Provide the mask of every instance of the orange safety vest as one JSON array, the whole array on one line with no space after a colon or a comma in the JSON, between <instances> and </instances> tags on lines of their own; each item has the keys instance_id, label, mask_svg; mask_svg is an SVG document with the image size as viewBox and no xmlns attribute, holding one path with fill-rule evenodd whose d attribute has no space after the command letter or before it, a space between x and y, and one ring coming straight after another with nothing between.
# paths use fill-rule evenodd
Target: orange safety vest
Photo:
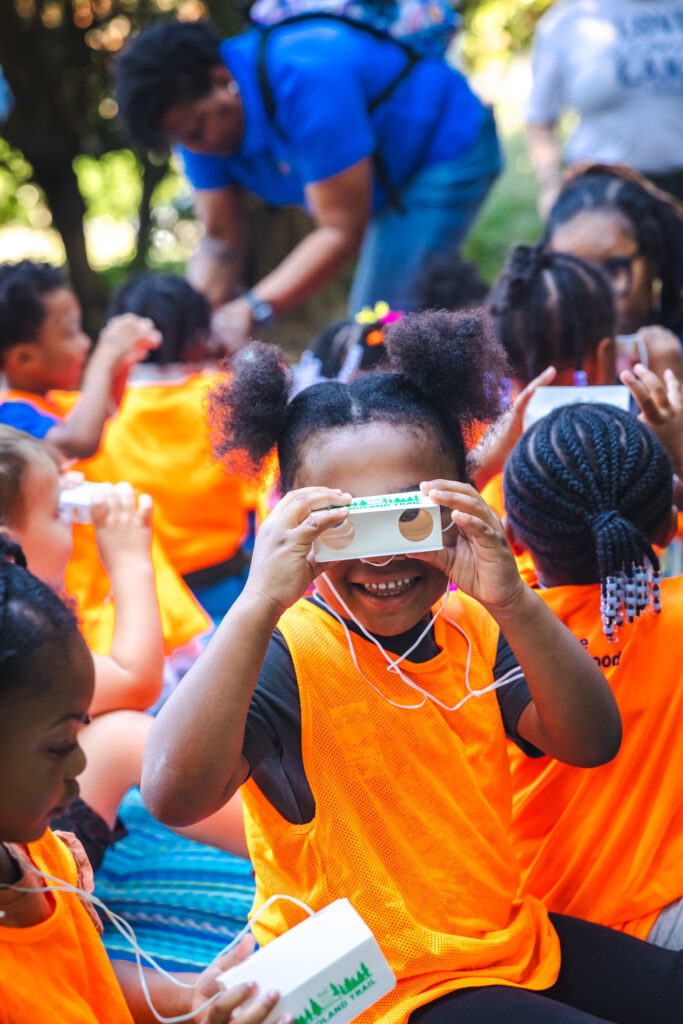
<instances>
[{"instance_id":1,"label":"orange safety vest","mask_svg":"<svg viewBox=\"0 0 683 1024\"><path fill-rule=\"evenodd\" d=\"M557 586L538 593L602 667L617 700L623 721L623 741L617 757L607 765L589 769L572 767L547 757L532 760L510 745L514 790L512 836L521 860L525 890L543 900L551 911L577 916L645 939L663 907L683 896L683 793L679 773L683 758L683 578L662 580L663 611L657 616L650 609L632 623L618 628L618 642L610 644L602 632L599 609L601 585Z\"/></svg>"},{"instance_id":2,"label":"orange safety vest","mask_svg":"<svg viewBox=\"0 0 683 1024\"><path fill-rule=\"evenodd\" d=\"M491 479L484 487L481 492L482 498L502 520L505 514L503 483L503 474L501 473ZM529 586L534 587L537 583L536 569L530 554L527 550L520 555L515 555L515 559L519 573L523 581Z\"/></svg>"},{"instance_id":3,"label":"orange safety vest","mask_svg":"<svg viewBox=\"0 0 683 1024\"><path fill-rule=\"evenodd\" d=\"M107 654L110 650L115 624L115 608L110 600L110 582L98 555L92 526L76 523L73 529L74 549L65 574L66 591L76 600L81 628L89 648L96 653ZM210 620L176 570L157 535L155 510L152 556L166 655L210 629ZM41 411L47 412L63 420L79 399L81 393L53 391L43 397L11 389L2 396L3 400L28 402ZM75 463L75 468L82 470L89 462Z\"/></svg>"},{"instance_id":4,"label":"orange safety vest","mask_svg":"<svg viewBox=\"0 0 683 1024\"><path fill-rule=\"evenodd\" d=\"M301 600L278 622L293 658L300 693L303 764L317 807L312 822L293 826L279 815L250 778L242 788L247 836L256 878L255 912L273 893L296 896L317 911L338 897L347 897L370 927L397 977L398 986L360 1019L390 1024L404 1022L415 1008L459 988L498 984L544 990L555 982L559 968L559 942L542 904L532 897L518 898L519 868L507 834L511 807L510 778L503 725L495 691L469 700L457 711L447 712L429 700L416 710L396 709L379 696L354 668L342 628L327 612ZM456 594L434 626L439 655L424 664L402 662L403 671L450 707L466 695L465 676L468 646L463 636L444 616L452 616L471 639L470 686L476 689L491 683L499 629L477 602ZM419 705L421 697L386 668L372 643L353 636L360 670L392 701ZM286 901L277 901L252 924L259 943L267 942L301 919L302 911Z\"/></svg>"},{"instance_id":5,"label":"orange safety vest","mask_svg":"<svg viewBox=\"0 0 683 1024\"><path fill-rule=\"evenodd\" d=\"M23 928L3 927L0 920L0 1024L37 1024L42 1021L58 1021L70 1024L133 1024L133 1020L103 945L92 921L76 895L54 892L54 909L50 916L38 924ZM48 830L42 838L27 847L30 859L38 869L74 885L78 883L76 862L63 842Z\"/></svg>"},{"instance_id":6,"label":"orange safety vest","mask_svg":"<svg viewBox=\"0 0 683 1024\"><path fill-rule=\"evenodd\" d=\"M130 383L119 410L106 424L100 449L95 456L79 465L88 481L128 481L135 489L152 495L155 507L154 518L155 532L176 569L183 575L231 559L243 541L247 528L247 511L256 505L253 490L239 476L228 474L222 464L212 459L203 404L208 390L220 378L216 372L204 373L198 372L180 379Z\"/></svg>"}]
</instances>

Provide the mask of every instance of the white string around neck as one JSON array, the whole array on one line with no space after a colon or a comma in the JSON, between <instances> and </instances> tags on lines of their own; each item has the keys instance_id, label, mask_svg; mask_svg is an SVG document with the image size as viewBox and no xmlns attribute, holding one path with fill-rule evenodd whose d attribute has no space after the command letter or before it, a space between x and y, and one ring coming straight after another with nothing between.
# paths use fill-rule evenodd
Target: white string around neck
<instances>
[{"instance_id":1,"label":"white string around neck","mask_svg":"<svg viewBox=\"0 0 683 1024\"><path fill-rule=\"evenodd\" d=\"M482 696L519 678L520 669L516 667L480 690L473 690L470 685L469 678L472 650L471 640L465 630L453 619L449 617L448 621L464 638L468 646L465 670L465 683L468 693L453 706L448 706L401 671L400 664L417 648L446 607L450 589L450 583L441 600L440 606L416 640L399 658L392 658L373 634L369 632L353 613L330 580L326 572L322 577L345 612L358 627L366 638L376 646L387 663L386 671L398 675L412 689L423 696L419 704L401 704L391 700L364 674L359 665L350 630L343 618L329 604L316 588L313 593L313 598L340 623L344 631L350 654L355 668L364 681L386 702L392 706L402 710L420 709L429 700L447 712L457 711L472 697Z\"/></svg>"}]
</instances>

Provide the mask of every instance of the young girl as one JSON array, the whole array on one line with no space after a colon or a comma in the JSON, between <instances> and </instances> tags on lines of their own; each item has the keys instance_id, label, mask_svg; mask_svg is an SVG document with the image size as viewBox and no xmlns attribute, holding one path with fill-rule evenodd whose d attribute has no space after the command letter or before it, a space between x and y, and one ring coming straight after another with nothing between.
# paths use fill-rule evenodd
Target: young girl
<instances>
[{"instance_id":1,"label":"young girl","mask_svg":"<svg viewBox=\"0 0 683 1024\"><path fill-rule=\"evenodd\" d=\"M618 334L629 334L649 325L658 325L679 336L683 333L683 207L670 196L655 189L647 179L626 168L589 163L571 173L550 212L546 232L546 240L551 249L577 256L601 268L608 277L615 297Z\"/></svg>"},{"instance_id":2,"label":"young girl","mask_svg":"<svg viewBox=\"0 0 683 1024\"><path fill-rule=\"evenodd\" d=\"M676 955L579 921L558 917L551 923L540 901L518 895L519 874L507 833L510 797L505 735L584 767L609 761L619 747L620 725L613 698L596 664L536 595L522 584L500 523L466 480L463 428L491 417L497 403L501 354L480 315L435 313L410 316L386 333L390 369L308 388L289 401L290 374L278 350L256 344L233 360L233 377L213 395L214 414L224 408L223 451L258 460L276 443L285 495L258 533L248 584L209 645L155 721L145 756L143 796L164 821L188 822L218 807L242 784L249 844L257 880L257 907L271 894L288 893L319 909L337 897L348 897L371 928L398 978L397 988L369 1012L367 1019L397 1024L407 1021L519 1022L662 1021L683 1008L683 976L674 981ZM351 497L420 489L442 507L445 547L431 554L316 564L310 546L317 536L346 522ZM254 927L263 943L300 919L284 902L275 902ZM316 598L299 600L316 578Z\"/></svg>"},{"instance_id":3,"label":"young girl","mask_svg":"<svg viewBox=\"0 0 683 1024\"><path fill-rule=\"evenodd\" d=\"M3 968L0 989L0 1020L5 1024L51 1020L87 1024L151 1024L153 1020L134 963L109 962L98 935L99 919L88 903L72 893L50 891L41 871L87 891L92 890L92 872L78 843L69 836L59 837L48 829L49 822L79 792L77 778L86 763L79 739L93 694L93 662L72 613L51 590L26 570L21 549L0 537L0 962ZM197 976L185 975L179 979L192 987L180 987L151 970L144 971L156 1011L169 1017L188 1013L188 1019L207 1024L224 1024L239 1006L243 1023L259 1024L277 1003L277 993L256 994L255 986L242 986L223 993L207 1006L207 1000L217 996L216 974L249 952L249 945ZM282 1016L278 1024L291 1024L291 1017Z\"/></svg>"},{"instance_id":4,"label":"young girl","mask_svg":"<svg viewBox=\"0 0 683 1024\"><path fill-rule=\"evenodd\" d=\"M104 489L91 510L99 552L110 578L117 623L109 655L94 654L95 688L89 711L92 719L79 737L89 761L81 783L82 795L55 822L55 827L77 833L94 868L99 867L107 847L126 834L117 816L123 796L140 781L143 751L152 719L141 712L155 702L162 688L163 643L150 554L151 528L151 506L142 502L139 510L129 488ZM61 592L72 543L72 526L59 517L60 480L57 459L46 444L12 428L0 425L0 533L21 545L31 570L44 582ZM216 845L242 856L245 851L239 798L211 821L186 832L189 837Z\"/></svg>"},{"instance_id":5,"label":"young girl","mask_svg":"<svg viewBox=\"0 0 683 1024\"><path fill-rule=\"evenodd\" d=\"M529 549L536 565L542 599L562 620L602 668L617 699L625 728L621 750L612 763L589 772L546 757L535 760L510 751L515 786L513 833L521 860L526 891L534 893L553 911L580 916L678 950L683 948L683 879L680 868L683 855L683 799L677 770L683 756L683 655L680 638L683 621L683 578L657 580L658 561L652 545L666 546L675 528L671 465L663 448L645 425L615 407L590 404L558 408L525 433L508 461L504 477L507 518L514 544Z\"/></svg>"}]
</instances>

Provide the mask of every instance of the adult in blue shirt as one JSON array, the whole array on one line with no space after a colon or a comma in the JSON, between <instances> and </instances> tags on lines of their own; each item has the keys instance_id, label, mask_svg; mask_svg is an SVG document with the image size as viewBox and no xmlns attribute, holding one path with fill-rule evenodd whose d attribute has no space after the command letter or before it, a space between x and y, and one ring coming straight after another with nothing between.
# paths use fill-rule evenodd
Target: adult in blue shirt
<instances>
[{"instance_id":1,"label":"adult in blue shirt","mask_svg":"<svg viewBox=\"0 0 683 1024\"><path fill-rule=\"evenodd\" d=\"M393 41L344 22L320 16L274 27L263 43L263 29L253 28L222 43L209 23L164 22L143 31L120 56L115 73L119 112L131 137L145 146L176 145L196 194L196 209L207 230L190 268L191 281L219 308L214 321L228 348L238 348L256 327L309 296L332 277L361 248L350 300L351 312L382 299L398 310L415 308L414 282L425 255L459 247L501 166L493 117L472 92L463 76L440 59L422 58L411 64L405 50ZM241 190L251 191L273 206L302 205L312 214L316 227L252 291L235 300L243 242Z\"/></svg>"}]
</instances>

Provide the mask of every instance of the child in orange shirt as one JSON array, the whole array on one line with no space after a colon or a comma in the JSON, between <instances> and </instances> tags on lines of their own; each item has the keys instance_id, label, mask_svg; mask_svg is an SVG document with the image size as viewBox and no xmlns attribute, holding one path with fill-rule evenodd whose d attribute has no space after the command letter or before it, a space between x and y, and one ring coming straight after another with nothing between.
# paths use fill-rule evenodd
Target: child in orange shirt
<instances>
[{"instance_id":1,"label":"child in orange shirt","mask_svg":"<svg viewBox=\"0 0 683 1024\"><path fill-rule=\"evenodd\" d=\"M0 364L9 389L0 405L0 421L41 438L46 437L66 458L87 458L97 450L106 418L113 412L121 398L130 367L161 343L161 338L151 321L132 315L111 319L104 328L86 368L91 342L82 330L80 304L66 282L63 272L47 264L26 261L0 266ZM78 400L71 400L67 416L54 391L74 392L81 388Z\"/></svg>"},{"instance_id":2,"label":"child in orange shirt","mask_svg":"<svg viewBox=\"0 0 683 1024\"><path fill-rule=\"evenodd\" d=\"M683 652L679 641L683 627L683 577L660 581L654 545L666 546L675 529L671 464L663 448L646 426L625 412L610 406L587 404L558 408L525 432L505 467L504 486L508 525L514 544L531 552L538 574L540 596L582 643L606 675L621 709L624 728L621 751L610 764L589 772L545 756L536 760L510 752L515 786L513 833L522 865L526 890L541 898L552 911L580 916L677 950L683 948L683 873L683 798L678 771L683 755Z\"/></svg>"},{"instance_id":3,"label":"child in orange shirt","mask_svg":"<svg viewBox=\"0 0 683 1024\"><path fill-rule=\"evenodd\" d=\"M0 537L0 929L0 1023L31 1024L48 1019L76 1024L148 1024L154 1020L135 964L109 961L97 933L100 921L88 902L74 893L51 890L41 872L87 891L92 890L92 874L82 849L72 836L57 837L47 826L78 792L77 778L86 763L79 741L93 694L94 676L92 659L71 612L51 590L26 570L20 548ZM209 1024L227 1024L236 1010L245 1024L260 1024L277 1002L277 992L258 994L254 986L242 986L222 993L217 987L216 974L249 952L249 944L197 975L179 975L183 988L153 971L144 969L152 1003L163 1016ZM293 1018L283 1015L278 1024L291 1024Z\"/></svg>"},{"instance_id":4,"label":"child in orange shirt","mask_svg":"<svg viewBox=\"0 0 683 1024\"><path fill-rule=\"evenodd\" d=\"M184 279L176 276L145 273L132 277L113 295L108 314L113 317L135 314L154 322L163 342L134 370L118 413L108 423L99 453L81 467L89 481L126 481L152 496L155 506L155 534L169 558L206 611L218 622L243 587L249 562L250 532L257 489L238 473L230 473L212 458L205 419L205 397L217 378L216 361L209 348L210 310L207 300Z\"/></svg>"},{"instance_id":5,"label":"child in orange shirt","mask_svg":"<svg viewBox=\"0 0 683 1024\"><path fill-rule=\"evenodd\" d=\"M161 691L164 649L150 553L151 530L151 504L142 495L138 509L133 492L125 485L103 489L91 509L98 549L110 578L116 625L109 655L94 654L95 688L90 708L91 721L81 734L80 740L89 760L81 785L84 800L75 801L54 826L77 833L94 868L99 867L107 847L126 835L117 813L125 793L140 782L143 753L152 719L141 712L154 704ZM42 580L59 592L63 590L64 575L72 544L72 526L59 517L60 478L57 457L45 443L12 428L0 424L0 532L21 545L31 570ZM239 797L210 821L184 832L188 837L220 847L238 855L246 855Z\"/></svg>"},{"instance_id":6,"label":"child in orange shirt","mask_svg":"<svg viewBox=\"0 0 683 1024\"><path fill-rule=\"evenodd\" d=\"M218 443L225 454L260 461L276 444L285 495L258 532L248 583L201 656L156 718L144 757L143 796L160 818L182 824L216 809L241 785L257 886L257 908L274 892L295 895L317 910L337 897L348 897L374 933L397 977L397 987L365 1016L383 1024L425 1024L634 1021L644 1024L678 1016L683 1006L683 971L676 976L677 955L584 922L548 915L539 900L518 897L519 873L508 835L510 784L505 735L584 766L607 762L618 750L620 725L612 696L596 664L536 595L521 582L501 524L467 481L463 430L496 414L501 352L481 315L433 313L407 317L386 331L388 366L344 382L317 384L290 398L292 381L284 356L271 346L254 344L232 359L232 377L212 395L213 413L225 417ZM440 506L445 547L432 553L317 563L311 545L318 536L347 524L351 497L420 490ZM260 941L267 942L297 920L297 913L277 903L253 925ZM309 600L301 597L315 578L318 592Z\"/></svg>"}]
</instances>

